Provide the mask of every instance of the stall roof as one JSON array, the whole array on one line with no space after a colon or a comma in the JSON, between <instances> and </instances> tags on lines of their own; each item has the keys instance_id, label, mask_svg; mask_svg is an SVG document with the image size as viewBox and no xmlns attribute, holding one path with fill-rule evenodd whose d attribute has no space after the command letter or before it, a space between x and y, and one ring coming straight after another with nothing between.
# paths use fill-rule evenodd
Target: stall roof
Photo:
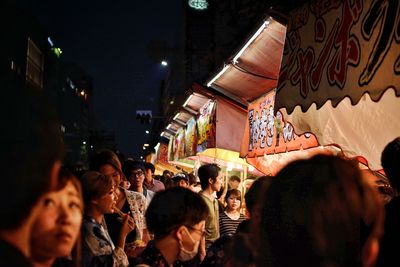
<instances>
[{"instance_id":1,"label":"stall roof","mask_svg":"<svg viewBox=\"0 0 400 267\"><path fill-rule=\"evenodd\" d=\"M283 51L286 33L286 26L282 24L270 16L262 24L254 34L224 68L207 83L207 86L212 88L218 91L236 101L242 103L247 103L252 101L277 86Z\"/></svg>"}]
</instances>

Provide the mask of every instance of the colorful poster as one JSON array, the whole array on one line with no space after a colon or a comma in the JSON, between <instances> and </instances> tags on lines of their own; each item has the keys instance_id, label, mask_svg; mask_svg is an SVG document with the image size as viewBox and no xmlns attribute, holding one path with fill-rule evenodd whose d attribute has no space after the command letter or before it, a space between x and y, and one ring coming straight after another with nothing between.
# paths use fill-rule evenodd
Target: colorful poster
<instances>
[{"instance_id":1,"label":"colorful poster","mask_svg":"<svg viewBox=\"0 0 400 267\"><path fill-rule=\"evenodd\" d=\"M194 117L191 118L191 119L187 121L186 129L185 134L185 157L193 156L196 155L197 145L197 134L196 121Z\"/></svg>"},{"instance_id":2,"label":"colorful poster","mask_svg":"<svg viewBox=\"0 0 400 267\"><path fill-rule=\"evenodd\" d=\"M173 150L173 160L175 161L179 159L182 159L186 156L184 155L185 149L185 131L182 127L178 132L174 139Z\"/></svg>"},{"instance_id":3,"label":"colorful poster","mask_svg":"<svg viewBox=\"0 0 400 267\"><path fill-rule=\"evenodd\" d=\"M162 142L161 141L158 150L158 152L157 161L163 163L167 164L168 162L168 144Z\"/></svg>"},{"instance_id":4,"label":"colorful poster","mask_svg":"<svg viewBox=\"0 0 400 267\"><path fill-rule=\"evenodd\" d=\"M215 101L209 100L199 111L199 115L197 120L198 140L197 152L201 152L208 148L214 148L215 146Z\"/></svg>"},{"instance_id":5,"label":"colorful poster","mask_svg":"<svg viewBox=\"0 0 400 267\"><path fill-rule=\"evenodd\" d=\"M318 142L315 136L310 133L305 133L302 135L297 135L294 128L291 123L285 121L281 112L279 110L275 115L274 113L275 89L267 94L250 104L248 108L248 113L244 137L242 143L240 156L248 158L271 154L286 152L296 150L304 149L317 146Z\"/></svg>"},{"instance_id":6,"label":"colorful poster","mask_svg":"<svg viewBox=\"0 0 400 267\"><path fill-rule=\"evenodd\" d=\"M168 149L168 161L173 161L174 159L174 150L175 136L171 136L170 140L169 138Z\"/></svg>"}]
</instances>

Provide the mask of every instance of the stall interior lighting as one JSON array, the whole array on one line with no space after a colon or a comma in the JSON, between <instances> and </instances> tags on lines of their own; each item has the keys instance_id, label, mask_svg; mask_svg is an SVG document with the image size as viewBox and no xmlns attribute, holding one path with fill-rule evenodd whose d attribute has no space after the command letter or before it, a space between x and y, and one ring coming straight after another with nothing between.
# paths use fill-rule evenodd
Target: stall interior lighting
<instances>
[{"instance_id":1,"label":"stall interior lighting","mask_svg":"<svg viewBox=\"0 0 400 267\"><path fill-rule=\"evenodd\" d=\"M256 32L242 48L238 53L233 59L233 64L234 64L238 63L238 59L252 42L258 37L261 33L269 24L270 23L269 20L266 20Z\"/></svg>"},{"instance_id":2,"label":"stall interior lighting","mask_svg":"<svg viewBox=\"0 0 400 267\"><path fill-rule=\"evenodd\" d=\"M191 94L187 99L183 105L183 107L186 107L190 101L193 97L193 94Z\"/></svg>"},{"instance_id":3,"label":"stall interior lighting","mask_svg":"<svg viewBox=\"0 0 400 267\"><path fill-rule=\"evenodd\" d=\"M209 82L207 83L207 87L210 87L221 75L222 77L222 73L223 75L229 67L229 65L225 65L223 69Z\"/></svg>"},{"instance_id":4,"label":"stall interior lighting","mask_svg":"<svg viewBox=\"0 0 400 267\"><path fill-rule=\"evenodd\" d=\"M254 167L250 165L248 168L250 172L254 171L256 169Z\"/></svg>"}]
</instances>

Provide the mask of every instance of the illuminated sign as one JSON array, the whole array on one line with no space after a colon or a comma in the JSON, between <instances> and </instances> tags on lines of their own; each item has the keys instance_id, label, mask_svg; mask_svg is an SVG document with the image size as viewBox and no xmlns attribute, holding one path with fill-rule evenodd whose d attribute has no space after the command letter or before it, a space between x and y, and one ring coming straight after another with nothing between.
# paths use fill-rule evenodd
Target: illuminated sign
<instances>
[{"instance_id":1,"label":"illuminated sign","mask_svg":"<svg viewBox=\"0 0 400 267\"><path fill-rule=\"evenodd\" d=\"M188 3L190 7L194 9L201 10L207 9L208 5L208 2L205 0L189 0Z\"/></svg>"}]
</instances>

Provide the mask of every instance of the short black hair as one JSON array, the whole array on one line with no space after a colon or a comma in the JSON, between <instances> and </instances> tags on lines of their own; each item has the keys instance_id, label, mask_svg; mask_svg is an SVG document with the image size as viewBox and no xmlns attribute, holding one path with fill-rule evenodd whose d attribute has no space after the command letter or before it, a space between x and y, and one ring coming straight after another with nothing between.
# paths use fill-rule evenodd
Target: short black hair
<instances>
[{"instance_id":1,"label":"short black hair","mask_svg":"<svg viewBox=\"0 0 400 267\"><path fill-rule=\"evenodd\" d=\"M241 180L238 176L234 175L230 177L229 180L230 181L236 181L240 183L241 181Z\"/></svg>"},{"instance_id":2,"label":"short black hair","mask_svg":"<svg viewBox=\"0 0 400 267\"><path fill-rule=\"evenodd\" d=\"M212 163L210 164L206 164L201 166L198 170L198 175L200 180L201 186L201 187L203 190L207 188L209 180L209 178L213 179L214 180L217 178L219 173L221 169L217 164Z\"/></svg>"},{"instance_id":3,"label":"short black hair","mask_svg":"<svg viewBox=\"0 0 400 267\"><path fill-rule=\"evenodd\" d=\"M1 162L3 166L2 175L2 186L5 190L0 195L0 203L4 204L0 211L0 229L17 229L29 215L32 208L37 202L40 196L49 190L50 172L56 161L62 161L64 153L64 147L61 126L56 112L45 93L22 88L8 88L3 84L4 94L1 98L0 109L1 117L4 124L0 146Z\"/></svg>"},{"instance_id":4,"label":"short black hair","mask_svg":"<svg viewBox=\"0 0 400 267\"><path fill-rule=\"evenodd\" d=\"M272 182L274 178L273 176L261 176L254 181L245 195L245 201L246 207L250 214L254 211L254 208L256 204L261 202L261 196L263 196L268 188Z\"/></svg>"},{"instance_id":5,"label":"short black hair","mask_svg":"<svg viewBox=\"0 0 400 267\"><path fill-rule=\"evenodd\" d=\"M149 205L146 212L146 223L149 231L154 234L155 239L158 240L164 238L174 230L184 225L188 226L192 226L206 219L208 215L208 208L201 196L188 189L181 187L173 187L156 193Z\"/></svg>"},{"instance_id":6,"label":"short black hair","mask_svg":"<svg viewBox=\"0 0 400 267\"><path fill-rule=\"evenodd\" d=\"M399 164L400 160L400 137L397 137L386 145L382 153L381 158L381 164L390 183L392 187L396 189L398 192L400 189L400 168Z\"/></svg>"},{"instance_id":7,"label":"short black hair","mask_svg":"<svg viewBox=\"0 0 400 267\"><path fill-rule=\"evenodd\" d=\"M143 162L135 160L127 160L123 163L122 170L124 174L127 178L131 176L131 173L133 170L140 169L145 173L145 168Z\"/></svg>"},{"instance_id":8,"label":"short black hair","mask_svg":"<svg viewBox=\"0 0 400 267\"><path fill-rule=\"evenodd\" d=\"M152 173L153 175L155 171L155 167L152 163L148 162L145 162L144 165L145 170L149 170L150 169Z\"/></svg>"}]
</instances>

